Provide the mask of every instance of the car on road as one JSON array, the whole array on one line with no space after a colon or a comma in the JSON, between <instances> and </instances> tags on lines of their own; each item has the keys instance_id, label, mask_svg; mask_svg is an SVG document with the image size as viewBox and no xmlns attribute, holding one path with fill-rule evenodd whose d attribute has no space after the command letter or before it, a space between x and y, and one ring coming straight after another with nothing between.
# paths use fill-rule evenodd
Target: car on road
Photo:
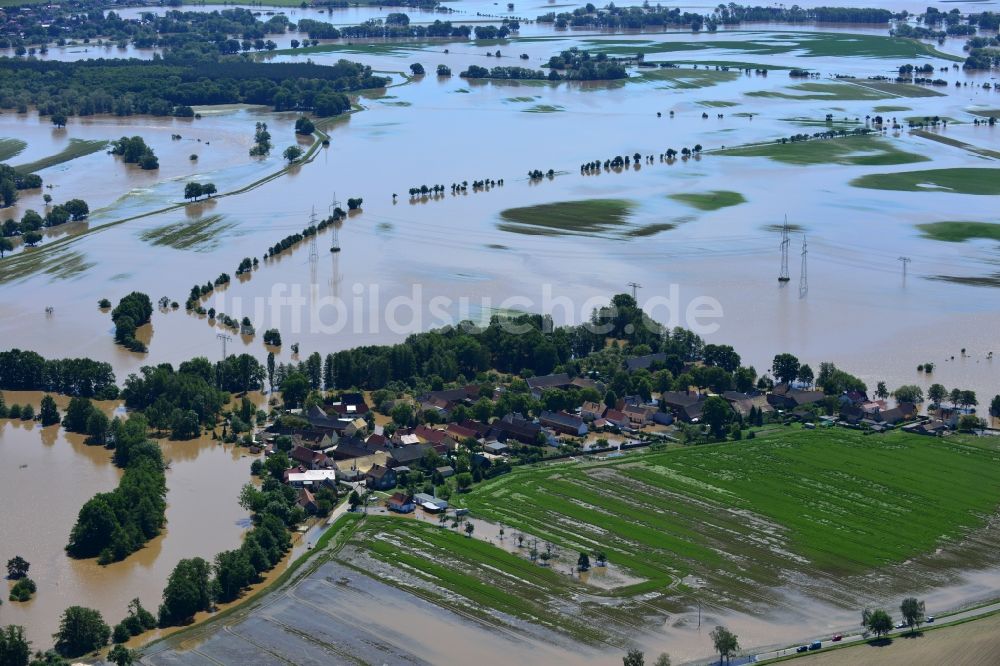
<instances>
[{"instance_id":1,"label":"car on road","mask_svg":"<svg viewBox=\"0 0 1000 666\"><path fill-rule=\"evenodd\" d=\"M796 648L796 653L803 653L807 651L809 649L808 646L803 645Z\"/></svg>"},{"instance_id":2,"label":"car on road","mask_svg":"<svg viewBox=\"0 0 1000 666\"><path fill-rule=\"evenodd\" d=\"M842 640L843 638L844 637L840 634L836 634L838 635L833 636L831 640L834 642L838 642Z\"/></svg>"},{"instance_id":3,"label":"car on road","mask_svg":"<svg viewBox=\"0 0 1000 666\"><path fill-rule=\"evenodd\" d=\"M822 644L820 641L816 641L811 643L808 647L810 651L814 650L818 650L822 648Z\"/></svg>"},{"instance_id":4,"label":"car on road","mask_svg":"<svg viewBox=\"0 0 1000 666\"><path fill-rule=\"evenodd\" d=\"M908 625L904 622L900 622L895 625L896 630L897 629L903 629L908 627Z\"/></svg>"},{"instance_id":5,"label":"car on road","mask_svg":"<svg viewBox=\"0 0 1000 666\"><path fill-rule=\"evenodd\" d=\"M926 617L926 623L933 623L935 619L933 615Z\"/></svg>"}]
</instances>

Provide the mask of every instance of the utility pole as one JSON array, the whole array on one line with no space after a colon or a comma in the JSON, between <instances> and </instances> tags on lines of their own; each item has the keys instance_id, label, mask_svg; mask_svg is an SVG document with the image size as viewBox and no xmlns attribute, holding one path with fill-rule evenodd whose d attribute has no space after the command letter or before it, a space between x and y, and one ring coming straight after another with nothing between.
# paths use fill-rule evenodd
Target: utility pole
<instances>
[{"instance_id":1,"label":"utility pole","mask_svg":"<svg viewBox=\"0 0 1000 666\"><path fill-rule=\"evenodd\" d=\"M632 288L632 294L633 300L637 302L637 290L642 287L642 285L633 281L627 284Z\"/></svg>"},{"instance_id":2,"label":"utility pole","mask_svg":"<svg viewBox=\"0 0 1000 666\"><path fill-rule=\"evenodd\" d=\"M339 242L339 228L340 220L336 213L340 203L336 198L336 193L334 192L333 200L330 206L330 215L332 219L333 232L332 234L330 251L335 253L340 252L341 248Z\"/></svg>"},{"instance_id":3,"label":"utility pole","mask_svg":"<svg viewBox=\"0 0 1000 666\"><path fill-rule=\"evenodd\" d=\"M313 228L314 232L311 237L310 244L310 250L309 259L310 263L315 264L318 260L318 254L316 237L318 233L315 233L316 221L316 217L315 206L313 206L310 218L310 226Z\"/></svg>"},{"instance_id":4,"label":"utility pole","mask_svg":"<svg viewBox=\"0 0 1000 666\"><path fill-rule=\"evenodd\" d=\"M231 341L233 339L230 335L219 333L216 337L222 341L223 359L224 360L227 358L226 349L227 342Z\"/></svg>"},{"instance_id":5,"label":"utility pole","mask_svg":"<svg viewBox=\"0 0 1000 666\"><path fill-rule=\"evenodd\" d=\"M805 296L808 290L807 263L807 244L806 237L804 234L803 237L801 255L801 264L800 283L799 287L800 293L800 297Z\"/></svg>"},{"instance_id":6,"label":"utility pole","mask_svg":"<svg viewBox=\"0 0 1000 666\"><path fill-rule=\"evenodd\" d=\"M907 277L908 268L908 264L913 260L909 257L905 256L901 256L897 259L902 263L903 270L902 274L903 278L904 285Z\"/></svg>"},{"instance_id":7,"label":"utility pole","mask_svg":"<svg viewBox=\"0 0 1000 666\"><path fill-rule=\"evenodd\" d=\"M789 244L787 214L784 220L784 224L782 228L782 240L780 245L781 253L781 266L778 279L779 283L786 283L790 281L788 266L788 260Z\"/></svg>"}]
</instances>

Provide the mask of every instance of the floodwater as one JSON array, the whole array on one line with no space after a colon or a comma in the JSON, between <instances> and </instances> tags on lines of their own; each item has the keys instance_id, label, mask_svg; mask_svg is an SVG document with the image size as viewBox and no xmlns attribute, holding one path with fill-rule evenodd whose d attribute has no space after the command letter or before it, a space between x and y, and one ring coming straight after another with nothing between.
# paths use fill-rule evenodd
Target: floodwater
<instances>
[{"instance_id":1,"label":"floodwater","mask_svg":"<svg viewBox=\"0 0 1000 666\"><path fill-rule=\"evenodd\" d=\"M776 352L791 351L807 362L833 361L867 380L971 387L986 396L996 393L996 368L985 358L997 345L996 289L931 279L936 276L981 277L996 274L996 246L989 242L945 243L923 238L914 225L952 219L993 220L986 197L941 193L903 193L849 187L854 176L900 169L990 166L988 159L902 131L886 139L897 148L933 158L911 166L797 165L711 153L686 162L645 164L621 173L581 176L580 162L638 151L647 155L698 143L710 150L821 129L792 119L861 118L883 105L907 108L898 117L937 115L958 119L940 134L990 149L998 144L997 128L972 127L970 109L1000 106L1000 93L973 87L947 88L945 97L789 100L750 94L788 91L788 76L774 70L767 76L738 74L704 87L654 79L612 85L484 83L430 76L358 99L365 109L333 124L330 143L312 162L241 194L108 226L110 221L177 202L184 178L215 181L223 191L248 184L279 168L280 157L261 165L245 155L256 120L268 119L277 152L293 140L292 116L245 109L205 115L199 120L103 119L69 125L67 136L142 132L155 140L162 174L146 174L100 153L41 172L63 197L84 196L105 207L88 222L96 231L34 252L32 264L11 262L0 277L23 285L0 304L0 334L8 345L35 349L43 354L87 356L110 360L120 378L140 365L222 353L211 321L181 312L154 313L150 353L136 355L114 346L111 320L94 305L103 296L114 301L134 288L182 302L193 283L204 283L308 224L312 207L323 216L334 198L364 197L363 212L346 220L338 231L342 253L329 253L333 230L320 234L315 263L306 243L214 295L205 305L231 315L248 314L260 331L275 326L305 354L402 339L406 334L464 318L480 319L494 308L551 309L557 322L580 322L597 300L641 282L639 299L670 325L707 324L706 340L731 344L761 371ZM555 237L514 233L497 227L502 209L594 197L634 201L632 232L673 225L654 235L634 237L625 232ZM400 71L419 59L430 69L441 61L457 72L471 63L472 44L424 57L414 52L353 55L381 71ZM827 74L886 75L904 58L836 58L808 57L807 65ZM0 116L0 136L26 136L36 155L51 152L53 130L34 117ZM505 186L457 196L410 200L410 186L503 177ZM770 66L802 60L796 53L761 55L725 47L673 53L687 60L738 60ZM666 195L719 189L739 191L748 201L734 208L701 212ZM603 38L572 35L553 41L518 42L534 65L569 45L597 46ZM792 284L778 287L779 237L770 227L786 216L798 229L791 244ZM777 45L796 35L768 30L694 37L704 44L740 37ZM99 164L131 191L119 202L120 184L94 184L86 166ZM689 316L702 297L717 300L724 316L713 320ZM808 292L798 291L802 231L808 235ZM266 355L259 338L235 340L230 349ZM530 183L523 174L534 168L559 170L555 178ZM689 34L614 37L684 43ZM939 75L950 81L978 80L951 69ZM935 376L917 375L916 365L935 361ZM196 168L185 158L207 140ZM898 256L912 258L905 284ZM393 298L414 298L413 305L388 306ZM344 54L308 55L321 64ZM450 299L450 306L434 309L432 297ZM19 205L41 207L29 194Z\"/></svg>"},{"instance_id":2,"label":"floodwater","mask_svg":"<svg viewBox=\"0 0 1000 666\"><path fill-rule=\"evenodd\" d=\"M2 561L19 554L31 563L29 574L39 588L33 600L23 603L5 601L0 610L2 623L23 625L36 648L49 648L61 614L70 605L84 605L101 611L106 621L112 625L124 618L129 601L138 596L145 607L155 613L169 573L180 559L198 556L211 560L217 552L239 546L243 532L249 527L249 515L238 504L239 489L251 478L245 450L211 441L208 437L184 442L159 441L170 467L167 472L167 523L161 535L121 562L100 567L94 559L72 559L63 552L80 507L96 493L115 489L122 471L112 464L110 450L84 444L84 436L65 432L59 425L42 428L40 424L0 419L0 484L7 502L0 519L3 548ZM41 393L3 392L7 404L34 404L37 414ZM109 415L119 409L116 402L100 403ZM69 400L58 398L61 410Z\"/></svg>"}]
</instances>

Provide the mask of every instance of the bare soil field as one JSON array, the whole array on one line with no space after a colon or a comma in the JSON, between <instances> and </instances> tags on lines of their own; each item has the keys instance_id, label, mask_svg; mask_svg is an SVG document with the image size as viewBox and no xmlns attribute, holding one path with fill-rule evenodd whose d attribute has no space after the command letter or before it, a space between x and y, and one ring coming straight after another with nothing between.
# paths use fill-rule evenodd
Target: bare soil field
<instances>
[{"instance_id":1,"label":"bare soil field","mask_svg":"<svg viewBox=\"0 0 1000 666\"><path fill-rule=\"evenodd\" d=\"M1000 654L1000 615L993 616L938 630L923 633L911 638L903 637L895 638L887 645L877 647L866 644L802 658L801 663L808 666L838 666L846 664L865 664L869 666L914 666L946 664L953 666L967 666L996 663Z\"/></svg>"}]
</instances>

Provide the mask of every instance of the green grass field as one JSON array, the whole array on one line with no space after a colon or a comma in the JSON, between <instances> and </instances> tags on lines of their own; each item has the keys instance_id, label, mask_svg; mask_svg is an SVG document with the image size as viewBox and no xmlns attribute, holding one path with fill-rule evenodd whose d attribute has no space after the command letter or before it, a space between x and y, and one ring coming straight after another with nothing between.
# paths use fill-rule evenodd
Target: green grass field
<instances>
[{"instance_id":1,"label":"green grass field","mask_svg":"<svg viewBox=\"0 0 1000 666\"><path fill-rule=\"evenodd\" d=\"M560 105L539 104L521 110L522 112L529 113L556 113L565 111L564 107Z\"/></svg>"},{"instance_id":2,"label":"green grass field","mask_svg":"<svg viewBox=\"0 0 1000 666\"><path fill-rule=\"evenodd\" d=\"M1000 241L1000 223L948 221L916 225L925 237L936 240L948 242L962 242L972 239L983 239Z\"/></svg>"},{"instance_id":3,"label":"green grass field","mask_svg":"<svg viewBox=\"0 0 1000 666\"><path fill-rule=\"evenodd\" d=\"M726 71L710 69L676 68L662 68L654 70L650 69L641 70L639 75L628 78L628 82L662 82L664 89L698 89L736 80L741 75L736 71Z\"/></svg>"},{"instance_id":4,"label":"green grass field","mask_svg":"<svg viewBox=\"0 0 1000 666\"><path fill-rule=\"evenodd\" d=\"M878 436L847 429L804 430L777 426L751 440L632 454L618 460L544 464L519 468L452 498L452 504L469 508L473 517L505 528L504 544L466 537L459 529L416 520L371 516L353 536L345 562L366 571L365 556L379 561L389 581L442 605L497 621L498 612L566 633L584 642L623 645L652 617L690 606L695 595L709 605L748 609L769 599L769 591L791 579L804 581L832 594L861 594L859 575L878 571L883 579L892 577L891 568L954 542L984 525L1000 503L1000 443L991 438L928 438L897 431ZM619 586L595 586L567 573L579 551L607 553L610 564L621 574ZM551 569L530 562L527 551L537 537L539 553L551 543L557 556ZM962 567L961 549L948 553L948 566ZM523 549L516 546L518 534L525 537Z\"/></svg>"},{"instance_id":5,"label":"green grass field","mask_svg":"<svg viewBox=\"0 0 1000 666\"><path fill-rule=\"evenodd\" d=\"M852 57L910 59L934 57L959 62L963 58L938 51L932 46L919 41L871 34L857 34L814 32L776 31L733 31L726 33L726 37L745 37L745 39L707 39L695 42L640 40L615 40L589 39L584 41L591 44L593 50L616 55L669 53L713 49L743 54L778 55L794 53L804 57Z\"/></svg>"},{"instance_id":6,"label":"green grass field","mask_svg":"<svg viewBox=\"0 0 1000 666\"><path fill-rule=\"evenodd\" d=\"M747 202L743 195L738 192L719 190L701 193L681 193L669 195L669 198L676 200L689 205L697 209L705 211L711 211L737 205Z\"/></svg>"},{"instance_id":7,"label":"green grass field","mask_svg":"<svg viewBox=\"0 0 1000 666\"><path fill-rule=\"evenodd\" d=\"M940 96L940 92L909 84L866 82L857 84L840 82L803 82L788 87L786 92L773 90L748 92L747 96L793 100L824 101L858 101L888 99L899 97L917 97Z\"/></svg>"},{"instance_id":8,"label":"green grass field","mask_svg":"<svg viewBox=\"0 0 1000 666\"><path fill-rule=\"evenodd\" d=\"M356 531L348 545L397 569L401 569L418 577L407 588L445 607L475 614L485 620L495 622L494 612L501 612L518 619L531 621L590 643L600 643L608 639L607 629L585 618L558 611L558 600L588 592L585 585L548 567L538 566L522 555L512 553L481 540L466 537L463 532L421 521L370 516Z\"/></svg>"},{"instance_id":9,"label":"green grass field","mask_svg":"<svg viewBox=\"0 0 1000 666\"><path fill-rule=\"evenodd\" d=\"M954 438L939 440L896 432L877 437L846 429L811 431L781 428L767 435L738 443L684 448L607 463L526 468L483 484L459 500L475 514L572 549L605 549L611 560L647 582L634 586L634 592L661 588L691 573L707 578L712 585L739 593L740 588L772 584L784 572L797 571L835 576L862 572L924 554L969 529L980 527L1000 502L1000 443L988 439L970 443Z\"/></svg>"},{"instance_id":10,"label":"green grass field","mask_svg":"<svg viewBox=\"0 0 1000 666\"><path fill-rule=\"evenodd\" d=\"M919 130L912 130L910 134L929 140L961 149L985 157L996 159L1000 159L1000 151L993 150L977 146L949 137L931 131Z\"/></svg>"},{"instance_id":11,"label":"green grass field","mask_svg":"<svg viewBox=\"0 0 1000 666\"><path fill-rule=\"evenodd\" d=\"M9 138L0 138L0 162L5 162L21 153L27 145L27 143L19 139Z\"/></svg>"},{"instance_id":12,"label":"green grass field","mask_svg":"<svg viewBox=\"0 0 1000 666\"><path fill-rule=\"evenodd\" d=\"M566 235L607 235L619 232L627 225L633 206L630 202L618 199L594 199L588 200L559 202L504 210L500 214L502 221L498 226L501 230L528 235L559 236Z\"/></svg>"},{"instance_id":13,"label":"green grass field","mask_svg":"<svg viewBox=\"0 0 1000 666\"><path fill-rule=\"evenodd\" d=\"M911 107L892 105L883 105L881 106L875 106L872 110L876 113L888 113L908 111L912 110Z\"/></svg>"},{"instance_id":14,"label":"green grass field","mask_svg":"<svg viewBox=\"0 0 1000 666\"><path fill-rule=\"evenodd\" d=\"M15 166L16 171L23 173L32 173L100 151L107 147L109 141L101 140L87 140L72 138L68 147L59 153L42 158L36 161Z\"/></svg>"},{"instance_id":15,"label":"green grass field","mask_svg":"<svg viewBox=\"0 0 1000 666\"><path fill-rule=\"evenodd\" d=\"M978 168L950 168L866 175L852 180L850 184L856 187L874 189L919 192L945 192L976 195L1000 195L1000 169Z\"/></svg>"},{"instance_id":16,"label":"green grass field","mask_svg":"<svg viewBox=\"0 0 1000 666\"><path fill-rule=\"evenodd\" d=\"M806 141L783 143L776 142L740 147L719 151L717 155L740 157L766 157L779 162L800 165L835 164L852 165L892 165L913 163L930 160L927 157L898 149L890 141L869 135L827 139L813 139Z\"/></svg>"}]
</instances>

